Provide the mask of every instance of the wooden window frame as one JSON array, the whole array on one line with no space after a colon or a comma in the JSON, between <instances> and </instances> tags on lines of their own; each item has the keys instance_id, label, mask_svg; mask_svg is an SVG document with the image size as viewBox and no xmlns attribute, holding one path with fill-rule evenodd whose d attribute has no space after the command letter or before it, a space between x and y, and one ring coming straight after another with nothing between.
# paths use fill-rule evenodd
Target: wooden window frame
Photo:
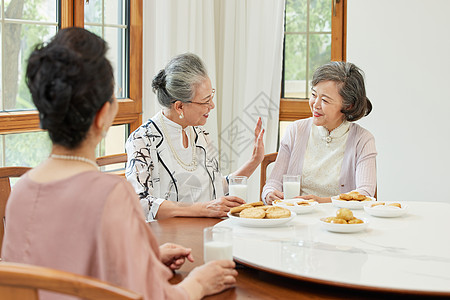
<instances>
[{"instance_id":1,"label":"wooden window frame","mask_svg":"<svg viewBox=\"0 0 450 300\"><path fill-rule=\"evenodd\" d=\"M331 48L331 61L346 61L346 22L347 0L341 0L336 2L335 10L336 14L332 13L332 32L331 41L332 39ZM308 99L281 98L280 102L279 121L293 121L310 117L312 116L309 106Z\"/></svg>"},{"instance_id":2,"label":"wooden window frame","mask_svg":"<svg viewBox=\"0 0 450 300\"><path fill-rule=\"evenodd\" d=\"M119 104L119 108L118 113L114 121L113 125L129 124L130 133L138 128L142 122L142 94L143 32L143 0L130 0L130 57L129 66L130 70L129 75L129 98L118 100ZM38 113L35 109L34 111L9 111L0 113L0 134L22 133L27 132L42 131L39 127L39 120ZM61 28L76 26L77 27L84 27L84 0L75 0L71 1L61 0Z\"/></svg>"}]
</instances>

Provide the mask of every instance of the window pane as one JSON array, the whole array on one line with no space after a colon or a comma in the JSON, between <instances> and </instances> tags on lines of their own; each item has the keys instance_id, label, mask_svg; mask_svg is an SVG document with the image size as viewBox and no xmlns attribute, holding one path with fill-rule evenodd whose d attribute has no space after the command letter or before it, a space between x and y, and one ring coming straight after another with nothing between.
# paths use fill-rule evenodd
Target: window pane
<instances>
[{"instance_id":1,"label":"window pane","mask_svg":"<svg viewBox=\"0 0 450 300\"><path fill-rule=\"evenodd\" d=\"M102 141L97 148L97 156L104 156L108 155L124 153L125 151L125 143L128 136L128 123L123 125L119 125L113 126L109 129L106 137ZM114 170L125 169L125 162L120 164L116 164L110 165L103 167L102 171L110 171Z\"/></svg>"},{"instance_id":2,"label":"window pane","mask_svg":"<svg viewBox=\"0 0 450 300\"><path fill-rule=\"evenodd\" d=\"M36 132L4 135L4 166L21 166L34 167L47 158L51 150L51 143L49 138L47 132L42 131L40 132Z\"/></svg>"},{"instance_id":3,"label":"window pane","mask_svg":"<svg viewBox=\"0 0 450 300\"><path fill-rule=\"evenodd\" d=\"M307 0L286 0L286 10L285 14L286 20L286 32L306 32L307 16Z\"/></svg>"},{"instance_id":4,"label":"window pane","mask_svg":"<svg viewBox=\"0 0 450 300\"><path fill-rule=\"evenodd\" d=\"M3 59L3 70L8 76L4 76L2 93L3 105L3 110L28 109L34 109L30 94L25 82L26 62L31 52L37 44L50 39L56 33L57 27L48 25L18 24L4 23L4 29L3 46L4 50L3 57L9 59Z\"/></svg>"},{"instance_id":5,"label":"window pane","mask_svg":"<svg viewBox=\"0 0 450 300\"><path fill-rule=\"evenodd\" d=\"M306 84L306 61L307 57L306 48L306 35L292 34L287 34L285 38L284 77L284 97L288 98L292 97L297 98L305 98Z\"/></svg>"},{"instance_id":6,"label":"window pane","mask_svg":"<svg viewBox=\"0 0 450 300\"><path fill-rule=\"evenodd\" d=\"M57 22L58 19L57 14L57 0L28 0L24 1L10 0L4 0L5 8L5 18L10 19L14 19L37 20L47 22Z\"/></svg>"},{"instance_id":7,"label":"window pane","mask_svg":"<svg viewBox=\"0 0 450 300\"><path fill-rule=\"evenodd\" d=\"M102 22L102 11L103 13L102 4L102 0L91 0L88 2L85 1L84 8L84 13L85 15L84 19L86 23L94 23L101 24Z\"/></svg>"},{"instance_id":8,"label":"window pane","mask_svg":"<svg viewBox=\"0 0 450 300\"><path fill-rule=\"evenodd\" d=\"M128 97L128 66L127 43L127 36L128 32L126 27L126 9L125 5L127 1L121 0L104 0L104 9L102 9L101 0L89 1L89 4L85 4L85 8L88 12L85 17L85 28L103 38L109 44L108 58L111 62L114 68L115 84L115 94L116 98L124 98Z\"/></svg>"},{"instance_id":9,"label":"window pane","mask_svg":"<svg viewBox=\"0 0 450 300\"><path fill-rule=\"evenodd\" d=\"M125 98L127 94L127 86L126 81L127 75L126 52L125 45L126 47L125 36L125 29L105 27L104 32L105 36L104 37L107 42L108 42L110 49L108 52L108 58L112 63L114 68L115 86L115 94L117 98Z\"/></svg>"},{"instance_id":10,"label":"window pane","mask_svg":"<svg viewBox=\"0 0 450 300\"><path fill-rule=\"evenodd\" d=\"M279 134L280 140L283 138L287 128L292 122L293 124L293 121L280 121L279 124Z\"/></svg>"},{"instance_id":11,"label":"window pane","mask_svg":"<svg viewBox=\"0 0 450 300\"><path fill-rule=\"evenodd\" d=\"M330 0L310 0L310 31L320 32L325 31L331 31L331 11L332 9Z\"/></svg>"},{"instance_id":12,"label":"window pane","mask_svg":"<svg viewBox=\"0 0 450 300\"><path fill-rule=\"evenodd\" d=\"M119 0L105 0L105 10L104 23L106 24L110 24L125 25L125 1Z\"/></svg>"},{"instance_id":13,"label":"window pane","mask_svg":"<svg viewBox=\"0 0 450 300\"><path fill-rule=\"evenodd\" d=\"M311 81L315 69L331 60L331 34L311 34L310 37L309 50L310 48L309 55L309 81Z\"/></svg>"}]
</instances>

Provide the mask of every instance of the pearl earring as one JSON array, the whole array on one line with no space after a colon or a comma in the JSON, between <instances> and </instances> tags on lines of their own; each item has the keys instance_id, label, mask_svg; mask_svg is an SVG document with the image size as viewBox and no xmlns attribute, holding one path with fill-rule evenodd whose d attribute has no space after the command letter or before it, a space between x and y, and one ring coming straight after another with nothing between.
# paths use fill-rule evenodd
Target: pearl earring
<instances>
[{"instance_id":1,"label":"pearl earring","mask_svg":"<svg viewBox=\"0 0 450 300\"><path fill-rule=\"evenodd\" d=\"M184 117L182 111L181 114L179 116L180 119L184 119L182 118Z\"/></svg>"}]
</instances>

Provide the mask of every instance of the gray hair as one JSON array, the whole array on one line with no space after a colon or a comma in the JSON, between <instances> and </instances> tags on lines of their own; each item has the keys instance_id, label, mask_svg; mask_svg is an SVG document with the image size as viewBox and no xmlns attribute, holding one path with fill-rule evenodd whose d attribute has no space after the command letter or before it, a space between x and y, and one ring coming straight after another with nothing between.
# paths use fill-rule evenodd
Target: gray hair
<instances>
[{"instance_id":1,"label":"gray hair","mask_svg":"<svg viewBox=\"0 0 450 300\"><path fill-rule=\"evenodd\" d=\"M352 63L346 62L337 62L333 61L316 69L313 76L312 85L314 86L323 81L335 81L338 87L339 93L343 99L343 107L341 111L344 114L347 121L356 121L369 114L372 109L372 104L366 96L366 93L364 79L364 72Z\"/></svg>"},{"instance_id":2,"label":"gray hair","mask_svg":"<svg viewBox=\"0 0 450 300\"><path fill-rule=\"evenodd\" d=\"M207 71L201 59L197 55L190 53L186 53L173 57L167 64L164 69L160 70L153 80L152 83L153 92L157 93L158 102L164 107L170 108L174 102L179 101L186 103L190 102L194 98L196 86L208 77Z\"/></svg>"}]
</instances>

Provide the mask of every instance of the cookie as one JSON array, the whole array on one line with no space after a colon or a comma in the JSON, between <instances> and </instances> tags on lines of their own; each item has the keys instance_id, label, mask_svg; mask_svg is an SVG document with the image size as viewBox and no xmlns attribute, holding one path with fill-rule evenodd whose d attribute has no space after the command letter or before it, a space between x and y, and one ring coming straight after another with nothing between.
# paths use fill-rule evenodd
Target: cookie
<instances>
[{"instance_id":1,"label":"cookie","mask_svg":"<svg viewBox=\"0 0 450 300\"><path fill-rule=\"evenodd\" d=\"M359 224L364 222L360 219L356 218L353 219L348 221L348 224Z\"/></svg>"},{"instance_id":2,"label":"cookie","mask_svg":"<svg viewBox=\"0 0 450 300\"><path fill-rule=\"evenodd\" d=\"M243 210L247 208L251 208L254 207L250 204L246 204L248 203L235 207L234 207L230 209L230 213L234 214L235 213L239 213Z\"/></svg>"},{"instance_id":3,"label":"cookie","mask_svg":"<svg viewBox=\"0 0 450 300\"><path fill-rule=\"evenodd\" d=\"M367 198L365 195L359 194L353 194L352 196L353 200L363 201L364 200Z\"/></svg>"},{"instance_id":4,"label":"cookie","mask_svg":"<svg viewBox=\"0 0 450 300\"><path fill-rule=\"evenodd\" d=\"M253 208L246 208L240 212L239 216L242 218L261 219L262 219L265 217L266 213L263 209L255 207L251 207Z\"/></svg>"},{"instance_id":5,"label":"cookie","mask_svg":"<svg viewBox=\"0 0 450 300\"><path fill-rule=\"evenodd\" d=\"M344 194L340 194L339 197L340 200L351 200L353 199L352 195Z\"/></svg>"},{"instance_id":6,"label":"cookie","mask_svg":"<svg viewBox=\"0 0 450 300\"><path fill-rule=\"evenodd\" d=\"M262 206L265 204L261 201L258 202L248 203L254 207Z\"/></svg>"},{"instance_id":7,"label":"cookie","mask_svg":"<svg viewBox=\"0 0 450 300\"><path fill-rule=\"evenodd\" d=\"M392 206L396 207L401 208L401 204L399 203L391 203L386 206Z\"/></svg>"},{"instance_id":8,"label":"cookie","mask_svg":"<svg viewBox=\"0 0 450 300\"><path fill-rule=\"evenodd\" d=\"M336 213L336 217L342 219L343 219L347 221L352 220L354 218L353 213L352 211L346 208L340 208Z\"/></svg>"},{"instance_id":9,"label":"cookie","mask_svg":"<svg viewBox=\"0 0 450 300\"><path fill-rule=\"evenodd\" d=\"M373 207L385 205L385 203L383 202L378 202L371 205L371 207Z\"/></svg>"},{"instance_id":10,"label":"cookie","mask_svg":"<svg viewBox=\"0 0 450 300\"><path fill-rule=\"evenodd\" d=\"M287 209L282 207L271 207L266 210L266 218L271 219L287 218L291 216L291 214L290 210Z\"/></svg>"}]
</instances>

